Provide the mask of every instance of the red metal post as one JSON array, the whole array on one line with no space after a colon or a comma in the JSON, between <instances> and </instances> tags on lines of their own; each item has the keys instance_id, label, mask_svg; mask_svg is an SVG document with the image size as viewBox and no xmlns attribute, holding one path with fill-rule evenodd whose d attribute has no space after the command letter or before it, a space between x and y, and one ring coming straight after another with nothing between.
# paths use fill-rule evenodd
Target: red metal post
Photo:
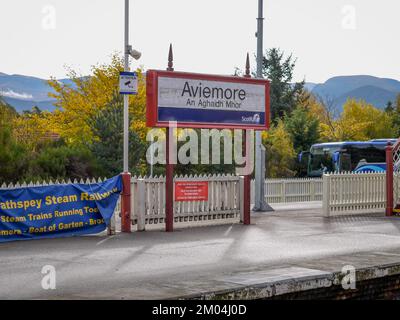
<instances>
[{"instance_id":1,"label":"red metal post","mask_svg":"<svg viewBox=\"0 0 400 320\"><path fill-rule=\"evenodd\" d=\"M250 225L251 221L250 212L250 179L250 175L245 175L244 178L244 192L243 199L244 203L243 224L246 225ZM250 145L247 140L251 140L247 130L244 130L244 142L243 147L246 160L246 166L249 165L249 159L250 161L249 152L251 152L251 150ZM250 70L249 54L247 53L245 70L245 74L244 77L249 78L251 77Z\"/></svg>"},{"instance_id":2,"label":"red metal post","mask_svg":"<svg viewBox=\"0 0 400 320\"><path fill-rule=\"evenodd\" d=\"M169 156L170 148L170 143L174 143L170 141L170 134L173 129L168 127L167 132L166 145L166 183L165 187L166 195L165 221L166 232L173 232L174 217L173 208L174 201L173 197L174 187L173 177L174 173L174 166L171 162L170 155Z\"/></svg>"},{"instance_id":3,"label":"red metal post","mask_svg":"<svg viewBox=\"0 0 400 320\"><path fill-rule=\"evenodd\" d=\"M174 184L173 180L174 172L174 166L171 162L170 155L170 143L174 143L173 139L170 139L170 134L172 137L173 131L172 133L173 128L167 128L166 133L166 182L165 186L166 196L165 221L166 232L173 232L174 224L174 214L173 210L174 202L173 196L174 190ZM172 44L170 44L168 58L168 66L167 71L174 71L173 64L173 57Z\"/></svg>"},{"instance_id":4,"label":"red metal post","mask_svg":"<svg viewBox=\"0 0 400 320\"><path fill-rule=\"evenodd\" d=\"M389 144L386 148L386 202L387 200L386 209L386 216L392 216L393 214L393 208L394 204L393 195L393 151L392 153L393 147Z\"/></svg>"},{"instance_id":5,"label":"red metal post","mask_svg":"<svg viewBox=\"0 0 400 320\"><path fill-rule=\"evenodd\" d=\"M130 233L131 231L131 174L125 172L121 174L122 176L122 182L123 186L121 204L121 231L126 233Z\"/></svg>"},{"instance_id":6,"label":"red metal post","mask_svg":"<svg viewBox=\"0 0 400 320\"><path fill-rule=\"evenodd\" d=\"M250 210L251 203L250 205L250 179L251 181L250 175L245 175L244 178L244 192L243 199L244 203L243 224L246 225L250 225L251 223ZM250 158L248 154L251 150L247 140L250 138L247 130L244 130L244 152L246 159L246 167L248 164L248 162Z\"/></svg>"}]
</instances>

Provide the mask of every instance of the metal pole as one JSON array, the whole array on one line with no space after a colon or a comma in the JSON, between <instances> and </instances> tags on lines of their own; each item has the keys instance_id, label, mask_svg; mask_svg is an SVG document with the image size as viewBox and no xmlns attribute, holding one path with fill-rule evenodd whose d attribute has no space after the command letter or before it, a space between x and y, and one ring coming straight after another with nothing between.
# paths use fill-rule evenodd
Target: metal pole
<instances>
[{"instance_id":1,"label":"metal pole","mask_svg":"<svg viewBox=\"0 0 400 320\"><path fill-rule=\"evenodd\" d=\"M151 158L150 162L151 160L150 169L150 175L152 179L153 177L153 161L154 163L153 157L153 153L154 151L152 146L151 148Z\"/></svg>"},{"instance_id":2,"label":"metal pole","mask_svg":"<svg viewBox=\"0 0 400 320\"><path fill-rule=\"evenodd\" d=\"M265 158L265 148L262 144L261 135L261 131L256 131L255 135L255 198L254 211L272 211L272 208L266 203L265 198L265 160L263 163L262 159ZM257 78L263 78L262 72L263 56L263 20L264 22L263 14L263 0L258 0L258 7L257 30Z\"/></svg>"},{"instance_id":3,"label":"metal pole","mask_svg":"<svg viewBox=\"0 0 400 320\"><path fill-rule=\"evenodd\" d=\"M386 148L386 216L392 216L393 214L394 205L393 186L393 148L390 143L389 143Z\"/></svg>"},{"instance_id":4,"label":"metal pole","mask_svg":"<svg viewBox=\"0 0 400 320\"><path fill-rule=\"evenodd\" d=\"M121 232L131 233L131 175L129 172L129 103L129 96L124 94L123 126L123 171L122 175L123 187L121 203ZM124 56L124 71L130 71L129 68L129 0L125 0L125 21Z\"/></svg>"},{"instance_id":5,"label":"metal pole","mask_svg":"<svg viewBox=\"0 0 400 320\"><path fill-rule=\"evenodd\" d=\"M124 95L124 135L123 158L123 170L125 173L129 172L129 160L128 156L129 140L129 95ZM130 71L129 64L129 0L125 0L125 30L124 53L124 70L128 72Z\"/></svg>"},{"instance_id":6,"label":"metal pole","mask_svg":"<svg viewBox=\"0 0 400 320\"><path fill-rule=\"evenodd\" d=\"M258 0L258 8L257 29L257 78L262 78L262 68L263 48L263 22L264 18L263 17L263 0Z\"/></svg>"}]
</instances>

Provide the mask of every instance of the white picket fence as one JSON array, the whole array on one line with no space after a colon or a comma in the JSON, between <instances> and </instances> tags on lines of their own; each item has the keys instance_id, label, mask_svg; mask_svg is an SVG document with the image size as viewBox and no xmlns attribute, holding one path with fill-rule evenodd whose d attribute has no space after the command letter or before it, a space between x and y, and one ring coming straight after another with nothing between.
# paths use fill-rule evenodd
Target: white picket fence
<instances>
[{"instance_id":1,"label":"white picket fence","mask_svg":"<svg viewBox=\"0 0 400 320\"><path fill-rule=\"evenodd\" d=\"M243 201L243 178L231 175L206 175L202 176L177 176L174 181L207 181L209 185L208 201L196 201L174 202L174 213L175 223L188 226L226 222L240 221ZM141 231L150 226L163 227L165 223L165 177L135 177L131 179L132 197L131 206L132 210L131 221ZM322 179L266 179L265 184L265 200L269 203L280 203L318 201L322 201ZM75 180L59 181L37 182L10 184L3 184L0 188L13 188L76 183L99 183L106 179L83 179L79 181ZM115 230L115 216L120 217L122 212L119 200L108 232L112 234ZM251 202L254 203L254 179L251 183Z\"/></svg>"},{"instance_id":2,"label":"white picket fence","mask_svg":"<svg viewBox=\"0 0 400 320\"><path fill-rule=\"evenodd\" d=\"M322 201L322 178L289 178L287 179L265 179L265 201L270 204L279 203L301 202L318 201ZM255 180L252 180L251 185L251 202L254 203Z\"/></svg>"},{"instance_id":3,"label":"white picket fence","mask_svg":"<svg viewBox=\"0 0 400 320\"><path fill-rule=\"evenodd\" d=\"M338 215L347 215L356 213L376 213L385 211L386 203L386 173L339 173L337 174L327 174L323 176L323 213L326 217Z\"/></svg>"},{"instance_id":4,"label":"white picket fence","mask_svg":"<svg viewBox=\"0 0 400 320\"><path fill-rule=\"evenodd\" d=\"M12 189L28 187L32 187L45 186L54 185L75 184L89 184L100 183L108 179L106 178L99 178L97 179L93 178L91 179L87 178L86 180L82 179L78 180L77 179L57 180L59 179L54 180L54 183L51 179L48 181L40 181L32 182L34 181L26 182L27 181L20 182L14 183L16 184L11 183L5 184L7 183L2 183L0 186L0 190L3 189Z\"/></svg>"},{"instance_id":5,"label":"white picket fence","mask_svg":"<svg viewBox=\"0 0 400 320\"><path fill-rule=\"evenodd\" d=\"M240 221L241 217L241 209L243 190L243 179L238 176L205 175L207 176L180 176L175 178L174 181L203 181L208 182L208 201L194 201L174 202L174 222L178 225L185 225L189 226L203 224ZM132 190L132 224L137 225L137 230L141 231L145 230L147 226L163 227L165 224L165 177L144 178L140 177L133 177L131 186Z\"/></svg>"},{"instance_id":6,"label":"white picket fence","mask_svg":"<svg viewBox=\"0 0 400 320\"><path fill-rule=\"evenodd\" d=\"M328 216L345 215L371 212L375 213L384 212L386 205L386 178L385 173L339 173L324 175L322 179L265 179L265 199L267 203L282 203L316 201L323 201L323 215ZM174 202L174 218L176 226L192 226L238 222L242 219L244 186L242 177L230 175L206 175L204 176L183 176L175 177L174 181L203 181L208 182L208 201L194 201ZM131 220L133 225L140 231L151 228L163 228L165 224L165 177L133 177L131 181L132 191L132 211ZM13 189L17 188L77 183L86 184L100 183L107 179L98 179L51 181L8 184L1 184L0 189ZM108 230L108 234L114 234L116 229L116 218L122 213L119 200ZM254 204L254 179L251 183L251 200Z\"/></svg>"},{"instance_id":7,"label":"white picket fence","mask_svg":"<svg viewBox=\"0 0 400 320\"><path fill-rule=\"evenodd\" d=\"M323 179L265 179L265 199L267 203L282 203L316 201L323 201L323 214L328 217L330 216L372 212L384 212L386 204L386 180L385 173L342 173L324 175ZM207 175L203 176L176 176L175 181L208 181L208 201L194 201L174 202L174 217L176 225L189 226L237 222L241 220L243 209L243 177L228 175ZM131 181L132 187L132 223L141 231L153 226L163 228L165 224L165 177L133 177ZM75 180L21 183L11 184L1 184L0 189L4 189L77 183L100 183L106 179L88 179L79 181ZM119 200L109 230L109 234L115 231L115 217L120 215L120 202ZM254 179L251 183L251 200L254 204Z\"/></svg>"}]
</instances>

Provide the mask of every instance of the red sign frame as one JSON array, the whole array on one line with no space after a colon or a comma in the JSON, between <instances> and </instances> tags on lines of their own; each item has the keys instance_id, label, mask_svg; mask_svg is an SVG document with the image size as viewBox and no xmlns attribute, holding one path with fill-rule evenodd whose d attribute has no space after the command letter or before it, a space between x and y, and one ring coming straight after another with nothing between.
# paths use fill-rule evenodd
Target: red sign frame
<instances>
[{"instance_id":1,"label":"red sign frame","mask_svg":"<svg viewBox=\"0 0 400 320\"><path fill-rule=\"evenodd\" d=\"M146 93L147 97L146 102L146 123L147 127L152 127L165 128L170 127L170 123L166 121L158 121L158 81L159 77L178 78L198 80L220 81L223 82L265 85L265 124L258 125L256 124L229 124L221 123L221 124L202 122L177 122L176 125L179 128L187 128L232 129L243 129L268 130L270 125L270 83L268 80L251 78L214 75L172 71L148 70L146 74Z\"/></svg>"},{"instance_id":2,"label":"red sign frame","mask_svg":"<svg viewBox=\"0 0 400 320\"><path fill-rule=\"evenodd\" d=\"M175 202L194 201L208 201L208 181L175 181Z\"/></svg>"}]
</instances>

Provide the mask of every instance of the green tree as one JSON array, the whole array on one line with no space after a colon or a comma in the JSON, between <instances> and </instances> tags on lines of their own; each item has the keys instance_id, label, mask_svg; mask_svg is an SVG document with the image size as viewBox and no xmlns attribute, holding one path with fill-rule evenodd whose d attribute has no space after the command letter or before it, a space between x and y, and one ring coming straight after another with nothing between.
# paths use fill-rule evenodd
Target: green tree
<instances>
[{"instance_id":1,"label":"green tree","mask_svg":"<svg viewBox=\"0 0 400 320\"><path fill-rule=\"evenodd\" d=\"M294 110L290 116L285 117L284 124L285 122L285 127L290 135L293 142L294 148L297 154L302 151L309 150L311 146L319 140L319 123L318 119L313 116L310 112L303 107L299 106Z\"/></svg>"},{"instance_id":2,"label":"green tree","mask_svg":"<svg viewBox=\"0 0 400 320\"><path fill-rule=\"evenodd\" d=\"M68 146L63 141L59 141L45 146L30 160L28 171L23 179L28 181L56 179L76 179L96 177L100 176L102 172L100 170L96 160L90 152L89 150L83 148Z\"/></svg>"},{"instance_id":3,"label":"green tree","mask_svg":"<svg viewBox=\"0 0 400 320\"><path fill-rule=\"evenodd\" d=\"M201 164L201 153L206 151L202 151L202 147L204 147L207 145L205 141L201 141L201 129L189 129L189 131L194 130L199 138L198 142L199 152L197 160L198 160L198 164L177 164L175 167L175 171L177 175L187 175L200 174L204 175L213 174L235 174L234 151L234 131L230 130L231 135L228 144L231 143L232 145L232 151L231 155L233 163L229 164L225 164L226 160L225 157L229 157L229 155L225 153L225 139L223 136L219 141L219 164L212 164L213 159L211 154L209 156L210 164ZM214 151L216 151L212 149L215 147L213 143L213 138L210 137L208 144L208 152L204 154L211 153ZM178 150L190 140L187 136L186 141L178 141L177 146ZM178 128L177 132L178 136L181 135L184 130Z\"/></svg>"},{"instance_id":4,"label":"green tree","mask_svg":"<svg viewBox=\"0 0 400 320\"><path fill-rule=\"evenodd\" d=\"M110 103L96 114L90 118L87 124L94 135L94 141L89 148L102 166L107 176L112 176L121 173L123 169L123 100L120 95L116 93ZM137 133L130 131L129 136L129 166L130 170L133 175L144 174L146 170L145 153L147 144L141 139Z\"/></svg>"},{"instance_id":5,"label":"green tree","mask_svg":"<svg viewBox=\"0 0 400 320\"><path fill-rule=\"evenodd\" d=\"M296 61L291 55L284 57L284 53L278 48L272 48L266 52L266 54L263 58L263 68L262 70L263 76L271 81L271 116L273 121L276 122L278 118L283 119L285 114L290 114L296 107L301 99L305 81L292 83L293 73L295 67Z\"/></svg>"},{"instance_id":6,"label":"green tree","mask_svg":"<svg viewBox=\"0 0 400 320\"><path fill-rule=\"evenodd\" d=\"M400 113L400 92L396 97L394 105L395 109L399 111Z\"/></svg>"},{"instance_id":7,"label":"green tree","mask_svg":"<svg viewBox=\"0 0 400 320\"><path fill-rule=\"evenodd\" d=\"M306 108L303 106L298 106L292 113L290 116L285 117L284 121L285 127L291 138L295 152L298 155L302 151L309 151L311 146L317 142L320 138L319 133L319 121L317 117ZM305 176L307 173L307 167L304 162L300 163L298 161L294 161L293 171L295 170L297 176Z\"/></svg>"},{"instance_id":8,"label":"green tree","mask_svg":"<svg viewBox=\"0 0 400 320\"><path fill-rule=\"evenodd\" d=\"M388 102L385 108L385 112L390 113L392 113L394 110L393 103L392 101L388 101Z\"/></svg>"},{"instance_id":9,"label":"green tree","mask_svg":"<svg viewBox=\"0 0 400 320\"><path fill-rule=\"evenodd\" d=\"M0 128L0 184L6 182L4 183L16 182L22 177L27 167L26 159L25 154L25 149L20 145L16 143L12 136L12 132L11 128L7 125L1 125Z\"/></svg>"},{"instance_id":10,"label":"green tree","mask_svg":"<svg viewBox=\"0 0 400 320\"><path fill-rule=\"evenodd\" d=\"M16 182L23 173L26 167L25 149L16 142L12 134L12 128L11 123L18 115L14 108L7 104L0 95L0 184L12 182Z\"/></svg>"},{"instance_id":11,"label":"green tree","mask_svg":"<svg viewBox=\"0 0 400 320\"><path fill-rule=\"evenodd\" d=\"M18 116L18 114L14 108L6 103L0 95L0 126L4 126L6 124L10 124L11 121Z\"/></svg>"},{"instance_id":12,"label":"green tree","mask_svg":"<svg viewBox=\"0 0 400 320\"><path fill-rule=\"evenodd\" d=\"M394 102L390 101L388 103L385 109L385 111L392 120L393 124L395 128L395 136L396 138L400 136L400 94L398 94Z\"/></svg>"},{"instance_id":13,"label":"green tree","mask_svg":"<svg viewBox=\"0 0 400 320\"><path fill-rule=\"evenodd\" d=\"M33 106L31 110L24 110L22 113L22 114L27 115L41 115L43 111L37 106Z\"/></svg>"}]
</instances>

